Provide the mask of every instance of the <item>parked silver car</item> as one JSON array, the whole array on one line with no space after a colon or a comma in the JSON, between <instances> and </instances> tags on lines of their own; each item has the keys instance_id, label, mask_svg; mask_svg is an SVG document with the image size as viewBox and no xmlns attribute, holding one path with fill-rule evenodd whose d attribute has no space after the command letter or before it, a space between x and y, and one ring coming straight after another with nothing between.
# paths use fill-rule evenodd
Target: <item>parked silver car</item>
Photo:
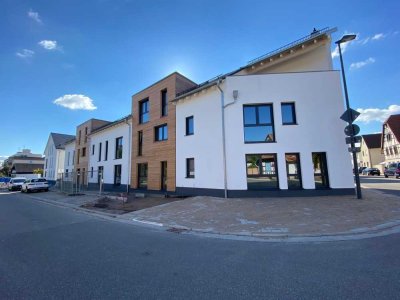
<instances>
[{"instance_id":1,"label":"parked silver car","mask_svg":"<svg viewBox=\"0 0 400 300\"><path fill-rule=\"evenodd\" d=\"M47 180L43 178L39 178L37 179L33 179L25 180L25 181L22 185L22 187L21 192L25 192L28 193L34 191L46 191L46 193L49 189L49 186Z\"/></svg>"},{"instance_id":2,"label":"parked silver car","mask_svg":"<svg viewBox=\"0 0 400 300\"><path fill-rule=\"evenodd\" d=\"M7 185L9 191L17 190L21 190L21 188L23 184L26 180L26 178L20 177L14 177L16 178L11 178Z\"/></svg>"}]
</instances>

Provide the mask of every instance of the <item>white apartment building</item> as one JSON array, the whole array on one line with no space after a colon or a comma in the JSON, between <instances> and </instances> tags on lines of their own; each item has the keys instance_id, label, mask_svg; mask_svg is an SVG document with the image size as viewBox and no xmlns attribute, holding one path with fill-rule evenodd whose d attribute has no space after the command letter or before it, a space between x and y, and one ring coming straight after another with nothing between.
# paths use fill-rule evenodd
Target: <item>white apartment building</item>
<instances>
[{"instance_id":1,"label":"white apartment building","mask_svg":"<svg viewBox=\"0 0 400 300\"><path fill-rule=\"evenodd\" d=\"M105 191L119 191L123 192L128 191L130 183L131 138L131 115L105 125L91 132L89 136L90 142L90 147L88 150L89 162L87 176L87 180L89 188L98 189L100 182L103 178L103 185L102 189Z\"/></svg>"},{"instance_id":2,"label":"white apartment building","mask_svg":"<svg viewBox=\"0 0 400 300\"><path fill-rule=\"evenodd\" d=\"M75 161L75 138L73 138L65 143L65 149L64 172L64 180L68 179L72 180L73 178L73 173L75 169L74 167Z\"/></svg>"},{"instance_id":3,"label":"white apartment building","mask_svg":"<svg viewBox=\"0 0 400 300\"><path fill-rule=\"evenodd\" d=\"M209 81L179 95L173 101L176 107L176 193L188 195L206 195L236 197L320 195L341 194L354 194L354 184L351 165L343 131L346 123L339 119L344 110L344 102L341 87L341 79L339 71L333 70L331 54L331 33L337 29L326 29L312 33L308 36L250 62L244 67Z\"/></svg>"},{"instance_id":4,"label":"white apartment building","mask_svg":"<svg viewBox=\"0 0 400 300\"><path fill-rule=\"evenodd\" d=\"M50 133L44 152L45 159L44 172L44 177L48 180L58 180L58 175L64 172L65 148L65 143L70 140L75 138L76 136L57 133Z\"/></svg>"}]
</instances>

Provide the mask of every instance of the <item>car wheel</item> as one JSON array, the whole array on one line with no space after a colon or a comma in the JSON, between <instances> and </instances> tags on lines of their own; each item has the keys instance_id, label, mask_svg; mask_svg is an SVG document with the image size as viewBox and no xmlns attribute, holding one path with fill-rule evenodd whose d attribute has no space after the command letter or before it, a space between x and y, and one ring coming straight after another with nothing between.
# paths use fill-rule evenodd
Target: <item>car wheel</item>
<instances>
[{"instance_id":1,"label":"car wheel","mask_svg":"<svg viewBox=\"0 0 400 300\"><path fill-rule=\"evenodd\" d=\"M50 190L48 189L43 190L46 192L47 192Z\"/></svg>"}]
</instances>

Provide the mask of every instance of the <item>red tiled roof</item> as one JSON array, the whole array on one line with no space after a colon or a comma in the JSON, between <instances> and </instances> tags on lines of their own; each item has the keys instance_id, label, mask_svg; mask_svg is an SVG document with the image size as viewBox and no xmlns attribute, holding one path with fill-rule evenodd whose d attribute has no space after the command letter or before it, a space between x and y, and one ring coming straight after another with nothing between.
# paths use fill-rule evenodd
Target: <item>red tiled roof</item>
<instances>
[{"instance_id":1,"label":"red tiled roof","mask_svg":"<svg viewBox=\"0 0 400 300\"><path fill-rule=\"evenodd\" d=\"M381 148L381 139L382 133L378 133L376 134L372 134L362 135L362 139L363 138L365 143L369 149L376 148Z\"/></svg>"}]
</instances>

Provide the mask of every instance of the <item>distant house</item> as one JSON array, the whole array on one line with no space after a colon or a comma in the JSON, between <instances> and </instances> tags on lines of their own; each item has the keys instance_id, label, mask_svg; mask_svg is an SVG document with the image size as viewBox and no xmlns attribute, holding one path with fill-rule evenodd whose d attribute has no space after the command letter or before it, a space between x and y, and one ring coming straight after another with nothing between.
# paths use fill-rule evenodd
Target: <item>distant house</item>
<instances>
[{"instance_id":1,"label":"distant house","mask_svg":"<svg viewBox=\"0 0 400 300\"><path fill-rule=\"evenodd\" d=\"M384 156L381 151L381 142L382 136L381 132L376 134L370 134L362 135L362 140L360 144L361 150L358 154L358 162L360 167L373 167L378 168L383 172L383 167L382 163L384 160Z\"/></svg>"},{"instance_id":2,"label":"distant house","mask_svg":"<svg viewBox=\"0 0 400 300\"><path fill-rule=\"evenodd\" d=\"M98 189L102 179L102 189L105 191L127 191L130 184L130 163L131 141L131 114L116 121L104 125L94 130L89 134L90 146L88 149L88 165L87 180L89 188Z\"/></svg>"},{"instance_id":3,"label":"distant house","mask_svg":"<svg viewBox=\"0 0 400 300\"><path fill-rule=\"evenodd\" d=\"M75 154L75 146L76 148L75 142L75 138L73 138L65 143L65 149L64 170L64 174L63 176L65 180L72 180L74 176L69 174L74 174Z\"/></svg>"},{"instance_id":4,"label":"distant house","mask_svg":"<svg viewBox=\"0 0 400 300\"><path fill-rule=\"evenodd\" d=\"M64 171L65 147L65 143L70 140L75 138L75 136L71 135L56 133L50 133L44 152L45 158L44 177L49 180L57 180L59 174L63 173Z\"/></svg>"},{"instance_id":5,"label":"distant house","mask_svg":"<svg viewBox=\"0 0 400 300\"><path fill-rule=\"evenodd\" d=\"M33 154L30 149L23 149L22 152L17 152L16 154L12 155L3 162L9 167L10 173L9 175L15 177L29 177L28 175L34 174L34 170L40 169L44 169L44 159L41 154Z\"/></svg>"},{"instance_id":6,"label":"distant house","mask_svg":"<svg viewBox=\"0 0 400 300\"><path fill-rule=\"evenodd\" d=\"M396 162L400 162L400 113L395 115L391 115L383 124L381 142L381 149L385 159L384 160L386 165Z\"/></svg>"}]
</instances>

